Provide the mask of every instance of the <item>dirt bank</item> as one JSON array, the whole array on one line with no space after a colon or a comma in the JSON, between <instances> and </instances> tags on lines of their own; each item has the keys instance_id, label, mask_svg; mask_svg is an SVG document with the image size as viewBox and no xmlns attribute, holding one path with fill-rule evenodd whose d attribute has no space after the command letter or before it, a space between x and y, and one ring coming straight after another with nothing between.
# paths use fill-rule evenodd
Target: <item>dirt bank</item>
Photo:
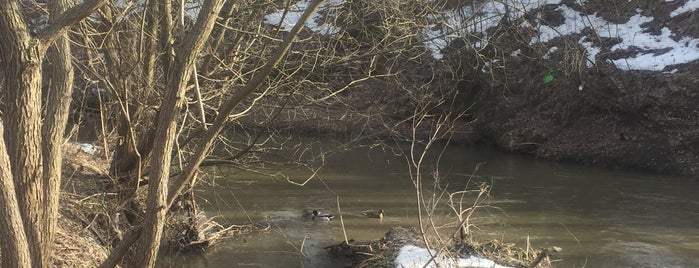
<instances>
[{"instance_id":1,"label":"dirt bank","mask_svg":"<svg viewBox=\"0 0 699 268\"><path fill-rule=\"evenodd\" d=\"M572 161L593 165L672 174L697 175L699 170L698 146L699 130L698 112L699 92L695 86L699 80L699 75L690 71L683 71L673 74L661 74L645 72L629 72L610 69L605 72L591 75L584 89L579 91L576 85L566 81L544 85L536 89L527 89L507 94L478 94L478 101L472 118L477 119L475 129L483 141L491 141L508 151L528 153L546 159ZM525 94L535 90L540 92L534 95ZM685 68L696 68L698 63ZM607 76L613 76L614 82Z\"/></svg>"},{"instance_id":2,"label":"dirt bank","mask_svg":"<svg viewBox=\"0 0 699 268\"><path fill-rule=\"evenodd\" d=\"M585 1L584 5L563 0L560 4L542 6L511 22L509 28L502 24L489 31L493 45L482 49L478 55L461 50L447 59L453 62L479 64L479 70L461 73L461 102L474 104L469 120L475 120L474 135L481 141L492 142L509 151L527 153L546 159L578 162L591 165L661 173L699 176L699 116L698 61L692 59L699 49L696 45L699 30L696 26L699 20L686 1L614 1L613 7L603 1ZM483 55L491 61L483 62L475 60ZM531 29L520 25L536 25ZM543 35L550 30L554 35Z\"/></svg>"}]
</instances>

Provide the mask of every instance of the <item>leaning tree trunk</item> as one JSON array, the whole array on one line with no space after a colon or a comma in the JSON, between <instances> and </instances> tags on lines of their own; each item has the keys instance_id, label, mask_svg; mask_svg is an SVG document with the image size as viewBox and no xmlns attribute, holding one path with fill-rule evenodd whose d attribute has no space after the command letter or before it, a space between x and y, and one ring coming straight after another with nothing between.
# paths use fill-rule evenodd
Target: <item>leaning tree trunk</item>
<instances>
[{"instance_id":1,"label":"leaning tree trunk","mask_svg":"<svg viewBox=\"0 0 699 268\"><path fill-rule=\"evenodd\" d=\"M176 52L176 60L167 76L166 97L161 107L157 122L156 133L157 140L154 144L151 163L151 173L149 181L149 189L146 206L146 214L144 222L144 227L134 260L133 267L153 267L159 247L164 225L166 212L168 211L167 201L168 193L168 182L172 151L176 135L178 116L185 103L185 94L186 87L195 65L197 57L208 39L224 0L210 0L205 2L199 13L196 24Z\"/></svg>"},{"instance_id":2,"label":"leaning tree trunk","mask_svg":"<svg viewBox=\"0 0 699 268\"><path fill-rule=\"evenodd\" d=\"M0 266L5 267L31 267L31 261L28 241L24 231L24 224L19 210L19 206L17 198L15 194L15 186L10 168L10 163L3 135L0 135L0 230L0 234L4 240L0 245L0 250L2 253L0 262ZM0 133L3 133L3 125L0 121Z\"/></svg>"}]
</instances>

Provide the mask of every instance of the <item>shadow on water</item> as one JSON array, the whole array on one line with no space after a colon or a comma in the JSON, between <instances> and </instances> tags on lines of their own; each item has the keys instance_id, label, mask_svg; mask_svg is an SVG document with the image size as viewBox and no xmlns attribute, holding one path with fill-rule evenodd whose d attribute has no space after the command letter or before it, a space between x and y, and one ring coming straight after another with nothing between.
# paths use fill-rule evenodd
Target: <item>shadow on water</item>
<instances>
[{"instance_id":1,"label":"shadow on water","mask_svg":"<svg viewBox=\"0 0 699 268\"><path fill-rule=\"evenodd\" d=\"M499 209L482 209L477 216L478 236L525 246L527 239L536 247L558 246L563 248L557 267L699 267L699 183L690 179L598 169L536 160L526 156L508 154L484 148L454 146L448 149L439 166L443 185L448 185L451 191L462 190L478 163L482 163L477 173L479 180L493 183L490 204ZM265 220L273 224L269 231L236 237L226 240L205 255L164 257L158 266L167 267L344 267L343 260L329 257L323 247L345 240L339 219L322 222L301 218L302 209L318 209L338 215L336 197L328 188L339 195L345 229L349 238L363 240L380 238L392 226L416 226L415 194L403 159L385 154L379 150L357 149L342 153L329 160L316 179L301 187L278 181L259 175L223 168L224 178L216 178L216 184L199 194L207 202L202 205L210 215L220 215L223 222L236 223ZM379 208L386 210L386 218L382 221L363 217L360 211ZM291 172L289 176L305 176Z\"/></svg>"}]
</instances>

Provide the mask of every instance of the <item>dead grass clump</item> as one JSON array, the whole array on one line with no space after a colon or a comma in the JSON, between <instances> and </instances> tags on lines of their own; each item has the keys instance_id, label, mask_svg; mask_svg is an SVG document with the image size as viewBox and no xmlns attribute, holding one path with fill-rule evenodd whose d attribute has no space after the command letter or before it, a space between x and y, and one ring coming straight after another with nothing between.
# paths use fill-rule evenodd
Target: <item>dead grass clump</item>
<instances>
[{"instance_id":1,"label":"dead grass clump","mask_svg":"<svg viewBox=\"0 0 699 268\"><path fill-rule=\"evenodd\" d=\"M59 267L97 267L107 257L108 253L105 247L101 245L91 232L84 228L73 220L63 217L59 217L54 244L55 250L54 266Z\"/></svg>"},{"instance_id":2,"label":"dead grass clump","mask_svg":"<svg viewBox=\"0 0 699 268\"><path fill-rule=\"evenodd\" d=\"M343 242L339 244L326 247L333 255L345 257L351 267L388 267L392 266L393 262L401 247L408 244L424 246L424 242L418 234L416 230L412 229L408 229L401 227L392 227L383 238L377 240L367 241L361 241L349 240L348 243Z\"/></svg>"},{"instance_id":3,"label":"dead grass clump","mask_svg":"<svg viewBox=\"0 0 699 268\"><path fill-rule=\"evenodd\" d=\"M500 263L504 263L514 267L533 267L544 268L553 267L553 266L549 258L554 253L561 251L561 249L557 247L552 247L548 249L535 250L530 248L525 249L518 247L513 243L503 243L497 240L492 240L490 241L480 243L476 242L471 242L467 247L469 248L468 252L472 252L478 256L482 256Z\"/></svg>"},{"instance_id":4,"label":"dead grass clump","mask_svg":"<svg viewBox=\"0 0 699 268\"><path fill-rule=\"evenodd\" d=\"M416 230L399 227L392 227L382 239L367 241L357 241L351 240L347 243L343 242L339 244L326 247L330 253L347 259L349 267L391 267L395 266L393 262L397 256L401 248L406 245L413 245L424 247L423 240ZM457 256L469 256L473 255L490 259L499 263L515 267L533 267L544 268L553 267L549 258L553 254L561 250L556 247L541 250L525 249L517 247L513 244L507 244L492 240L484 243L470 242L466 244L456 245L446 250L446 254Z\"/></svg>"}]
</instances>

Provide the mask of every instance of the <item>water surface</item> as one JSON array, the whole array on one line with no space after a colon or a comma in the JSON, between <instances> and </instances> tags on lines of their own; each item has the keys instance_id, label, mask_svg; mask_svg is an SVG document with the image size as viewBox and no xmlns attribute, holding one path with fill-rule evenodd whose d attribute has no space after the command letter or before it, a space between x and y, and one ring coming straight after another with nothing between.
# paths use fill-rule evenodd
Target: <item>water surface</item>
<instances>
[{"instance_id":1,"label":"water surface","mask_svg":"<svg viewBox=\"0 0 699 268\"><path fill-rule=\"evenodd\" d=\"M699 183L691 179L592 168L537 160L527 156L507 154L488 148L453 146L446 151L439 165L440 186L448 186L449 191L457 191L478 182L485 182L492 186L489 202L494 208L479 210L477 221L477 237L495 239L524 246L527 240L536 248L555 246L563 247L557 267L699 267ZM343 152L329 159L316 178L301 187L261 175L222 167L218 171L222 176L198 195L209 203L202 203L209 215L220 215L223 222L240 223L265 220L273 225L269 231L250 235L238 236L221 243L206 255L164 258L162 267L343 267L343 260L328 256L323 247L344 241L344 232L350 238L360 240L381 238L390 226L417 226L414 189L404 159L377 149L362 148ZM342 216L342 221L320 222L301 218L302 209L316 209ZM388 215L382 221L362 217L361 210L384 208ZM445 205L437 208L439 223L452 220ZM289 171L285 175L300 181L309 173ZM425 165L428 173L434 168L434 159ZM425 184L429 190L434 182L430 179Z\"/></svg>"}]
</instances>

